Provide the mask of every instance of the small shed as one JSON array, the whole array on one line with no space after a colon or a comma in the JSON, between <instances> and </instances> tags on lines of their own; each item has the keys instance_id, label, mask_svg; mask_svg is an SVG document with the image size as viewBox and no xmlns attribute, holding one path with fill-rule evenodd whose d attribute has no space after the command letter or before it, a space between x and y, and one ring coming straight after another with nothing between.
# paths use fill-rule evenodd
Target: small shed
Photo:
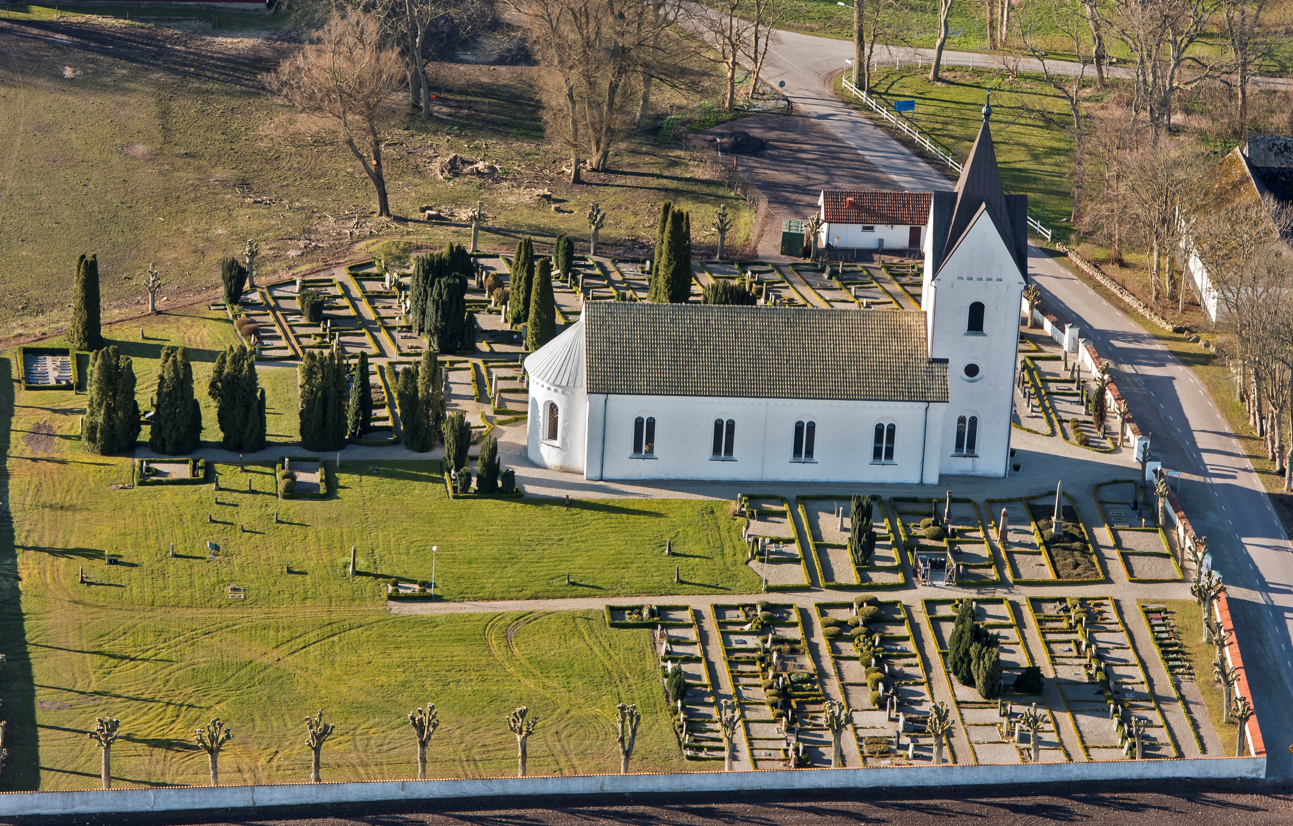
<instances>
[{"instance_id":1,"label":"small shed","mask_svg":"<svg viewBox=\"0 0 1293 826\"><path fill-rule=\"evenodd\" d=\"M824 224L818 245L832 249L857 250L887 250L902 251L922 249L932 201L931 193L895 191L823 190L819 198L819 214Z\"/></svg>"}]
</instances>

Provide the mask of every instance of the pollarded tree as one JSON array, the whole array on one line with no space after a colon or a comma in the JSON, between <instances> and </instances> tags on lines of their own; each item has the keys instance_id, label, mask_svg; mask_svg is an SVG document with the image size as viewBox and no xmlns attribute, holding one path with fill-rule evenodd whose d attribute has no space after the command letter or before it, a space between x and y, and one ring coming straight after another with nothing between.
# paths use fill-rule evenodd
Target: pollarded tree
<instances>
[{"instance_id":1,"label":"pollarded tree","mask_svg":"<svg viewBox=\"0 0 1293 826\"><path fill-rule=\"evenodd\" d=\"M471 443L471 428L462 412L455 412L448 415L445 422L444 429L446 472L462 471L467 468L468 455Z\"/></svg>"},{"instance_id":2,"label":"pollarded tree","mask_svg":"<svg viewBox=\"0 0 1293 826\"><path fill-rule=\"evenodd\" d=\"M163 284L163 279L157 271L154 263L150 263L144 283L148 304L148 312L151 314L156 314L157 296Z\"/></svg>"},{"instance_id":3,"label":"pollarded tree","mask_svg":"<svg viewBox=\"0 0 1293 826\"><path fill-rule=\"evenodd\" d=\"M1190 587L1190 592L1195 598L1201 610L1204 625L1203 642L1211 642L1210 636L1207 624L1212 615L1212 606L1215 601L1225 589L1220 574L1214 570L1208 570Z\"/></svg>"},{"instance_id":4,"label":"pollarded tree","mask_svg":"<svg viewBox=\"0 0 1293 826\"><path fill-rule=\"evenodd\" d=\"M1026 326L1030 329L1034 328L1034 314L1041 297L1040 287L1034 283L1028 285L1023 292L1023 297L1027 304L1027 314Z\"/></svg>"},{"instance_id":5,"label":"pollarded tree","mask_svg":"<svg viewBox=\"0 0 1293 826\"><path fill-rule=\"evenodd\" d=\"M400 369L397 377L395 393L405 445L409 450L420 453L430 451L432 447L418 390L419 378L419 365L413 364Z\"/></svg>"},{"instance_id":6,"label":"pollarded tree","mask_svg":"<svg viewBox=\"0 0 1293 826\"><path fill-rule=\"evenodd\" d=\"M1237 686L1239 674L1226 660L1214 660L1214 679L1220 686L1222 695L1223 723L1229 724L1232 710L1232 691Z\"/></svg>"},{"instance_id":7,"label":"pollarded tree","mask_svg":"<svg viewBox=\"0 0 1293 826\"><path fill-rule=\"evenodd\" d=\"M347 416L347 428L349 436L357 436L368 429L371 423L373 403L369 373L367 353L361 352L355 366L350 374L351 386Z\"/></svg>"},{"instance_id":8,"label":"pollarded tree","mask_svg":"<svg viewBox=\"0 0 1293 826\"><path fill-rule=\"evenodd\" d=\"M518 777L525 777L527 768L527 753L528 739L541 719L537 716L527 719L528 707L522 706L517 708L507 716L508 729L516 736L518 748Z\"/></svg>"},{"instance_id":9,"label":"pollarded tree","mask_svg":"<svg viewBox=\"0 0 1293 826\"><path fill-rule=\"evenodd\" d=\"M432 288L427 310L428 321L427 332L429 350L445 354L456 353L462 346L466 328L466 281L461 275L451 275L436 280Z\"/></svg>"},{"instance_id":10,"label":"pollarded tree","mask_svg":"<svg viewBox=\"0 0 1293 826\"><path fill-rule=\"evenodd\" d=\"M99 454L118 453L133 448L141 430L140 412L135 396L136 381L130 356L119 355L115 345L94 352L91 357L88 385L88 399L83 431L83 447L89 452Z\"/></svg>"},{"instance_id":11,"label":"pollarded tree","mask_svg":"<svg viewBox=\"0 0 1293 826\"><path fill-rule=\"evenodd\" d=\"M232 739L232 731L226 728L220 718L215 717L208 724L195 730L195 739L199 746L209 755L210 786L219 786L219 755L225 743Z\"/></svg>"},{"instance_id":12,"label":"pollarded tree","mask_svg":"<svg viewBox=\"0 0 1293 826\"><path fill-rule=\"evenodd\" d=\"M725 204L721 204L718 208L714 222L711 224L711 228L715 230L718 235L717 251L715 257L720 260L724 257L726 236L733 227L733 222L729 215ZM712 302L708 301L705 303L726 303L724 302Z\"/></svg>"},{"instance_id":13,"label":"pollarded tree","mask_svg":"<svg viewBox=\"0 0 1293 826\"><path fill-rule=\"evenodd\" d=\"M299 395L298 411L301 441L307 449L317 451L340 451L346 443L348 397L345 366L340 353L330 352L319 354L307 350L299 371L298 389Z\"/></svg>"},{"instance_id":14,"label":"pollarded tree","mask_svg":"<svg viewBox=\"0 0 1293 826\"><path fill-rule=\"evenodd\" d=\"M1040 746L1039 733L1045 722L1045 715L1037 710L1035 702L1030 709L1019 716L1017 723L1029 732L1029 741L1032 762L1037 764L1040 760Z\"/></svg>"},{"instance_id":15,"label":"pollarded tree","mask_svg":"<svg viewBox=\"0 0 1293 826\"><path fill-rule=\"evenodd\" d=\"M537 263L534 281L531 287L530 306L528 316L526 335L526 348L528 352L534 353L555 336L555 300L553 292L551 266L547 259L542 259Z\"/></svg>"},{"instance_id":16,"label":"pollarded tree","mask_svg":"<svg viewBox=\"0 0 1293 826\"><path fill-rule=\"evenodd\" d=\"M306 744L310 749L312 754L311 771L311 782L317 783L321 782L320 773L321 752L324 744L334 731L335 727L333 724L324 722L324 715L321 708L314 717L306 716L305 721L307 732Z\"/></svg>"},{"instance_id":17,"label":"pollarded tree","mask_svg":"<svg viewBox=\"0 0 1293 826\"><path fill-rule=\"evenodd\" d=\"M620 770L622 775L628 773L629 763L634 749L636 736L641 717L636 705L619 703L616 707L617 743L620 752L621 762Z\"/></svg>"},{"instance_id":18,"label":"pollarded tree","mask_svg":"<svg viewBox=\"0 0 1293 826\"><path fill-rule=\"evenodd\" d=\"M254 353L244 346L232 347L218 356L208 387L208 395L216 402L217 418L222 434L222 448L238 452L255 452L265 447L267 430L264 389L259 386Z\"/></svg>"},{"instance_id":19,"label":"pollarded tree","mask_svg":"<svg viewBox=\"0 0 1293 826\"><path fill-rule=\"evenodd\" d=\"M248 269L234 257L228 257L221 260L221 281L224 301L227 306L241 305L242 296L248 276Z\"/></svg>"},{"instance_id":20,"label":"pollarded tree","mask_svg":"<svg viewBox=\"0 0 1293 826\"><path fill-rule=\"evenodd\" d=\"M202 422L200 404L195 397L192 369L184 347L168 347L163 348L156 397L156 406L151 428L150 447L154 452L167 455L181 455L190 453L200 445Z\"/></svg>"},{"instance_id":21,"label":"pollarded tree","mask_svg":"<svg viewBox=\"0 0 1293 826\"><path fill-rule=\"evenodd\" d=\"M424 350L417 375L417 384L421 415L429 446L428 450L433 449L438 441L438 436L444 425L446 405L442 385L442 375L439 361L435 354Z\"/></svg>"},{"instance_id":22,"label":"pollarded tree","mask_svg":"<svg viewBox=\"0 0 1293 826\"><path fill-rule=\"evenodd\" d=\"M943 763L943 754L948 734L954 726L953 720L946 704L938 700L931 707L930 712L926 720L926 731L933 739L933 763L937 766Z\"/></svg>"},{"instance_id":23,"label":"pollarded tree","mask_svg":"<svg viewBox=\"0 0 1293 826\"><path fill-rule=\"evenodd\" d=\"M1236 757L1243 756L1243 750L1245 738L1247 719L1253 715L1254 710L1248 698L1236 693L1232 706L1233 716L1237 725Z\"/></svg>"},{"instance_id":24,"label":"pollarded tree","mask_svg":"<svg viewBox=\"0 0 1293 826\"><path fill-rule=\"evenodd\" d=\"M491 435L483 438L479 452L477 466L477 488L479 493L486 494L492 494L498 492L498 483L500 472L500 461L498 457L497 441L495 437Z\"/></svg>"},{"instance_id":25,"label":"pollarded tree","mask_svg":"<svg viewBox=\"0 0 1293 826\"><path fill-rule=\"evenodd\" d=\"M509 306L508 321L515 326L524 323L528 319L530 287L535 271L535 263L532 239L528 236L519 240L511 269L511 277L509 285Z\"/></svg>"},{"instance_id":26,"label":"pollarded tree","mask_svg":"<svg viewBox=\"0 0 1293 826\"><path fill-rule=\"evenodd\" d=\"M734 702L729 699L723 699L720 704L719 715L720 732L723 741L724 757L724 771L729 772L733 771L733 756L735 735L739 722L739 716Z\"/></svg>"},{"instance_id":27,"label":"pollarded tree","mask_svg":"<svg viewBox=\"0 0 1293 826\"><path fill-rule=\"evenodd\" d=\"M68 339L71 346L78 350L96 350L102 347L100 288L97 258L94 254L87 256L82 254L78 259L74 283L72 319L68 334Z\"/></svg>"},{"instance_id":28,"label":"pollarded tree","mask_svg":"<svg viewBox=\"0 0 1293 826\"><path fill-rule=\"evenodd\" d=\"M407 715L415 734L417 749L418 780L426 780L426 750L429 742L439 725L437 710L434 704L428 703L425 710L419 708Z\"/></svg>"},{"instance_id":29,"label":"pollarded tree","mask_svg":"<svg viewBox=\"0 0 1293 826\"><path fill-rule=\"evenodd\" d=\"M846 709L844 703L836 700L827 700L823 712L823 722L826 728L830 731L832 740L832 768L842 768L844 765L842 743L843 734L851 723L851 716Z\"/></svg>"},{"instance_id":30,"label":"pollarded tree","mask_svg":"<svg viewBox=\"0 0 1293 826\"><path fill-rule=\"evenodd\" d=\"M87 732L87 736L95 741L101 748L101 775L102 789L111 789L111 749L120 733L119 727L120 721L115 718L96 718L96 724L93 731Z\"/></svg>"},{"instance_id":31,"label":"pollarded tree","mask_svg":"<svg viewBox=\"0 0 1293 826\"><path fill-rule=\"evenodd\" d=\"M590 232L590 256L596 256L600 230L604 225L606 214L600 207L599 203L593 202L590 206L587 216Z\"/></svg>"}]
</instances>

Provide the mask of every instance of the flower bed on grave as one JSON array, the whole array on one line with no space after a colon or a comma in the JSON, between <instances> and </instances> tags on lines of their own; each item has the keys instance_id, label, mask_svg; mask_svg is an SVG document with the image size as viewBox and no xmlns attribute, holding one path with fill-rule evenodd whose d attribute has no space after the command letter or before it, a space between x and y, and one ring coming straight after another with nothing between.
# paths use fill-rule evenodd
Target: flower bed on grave
<instances>
[{"instance_id":1,"label":"flower bed on grave","mask_svg":"<svg viewBox=\"0 0 1293 826\"><path fill-rule=\"evenodd\" d=\"M1106 578L1097 553L1084 524L1077 513L1072 497L1066 493L1062 494L1065 500L1061 507L1061 520L1065 528L1062 536L1050 535L1054 510L1054 494L1046 493L1024 498L1033 527L1035 539L1047 557L1057 582L1084 582L1101 581ZM1069 526L1077 526L1074 532Z\"/></svg>"},{"instance_id":2,"label":"flower bed on grave","mask_svg":"<svg viewBox=\"0 0 1293 826\"><path fill-rule=\"evenodd\" d=\"M608 605L603 608L608 627L618 629L629 629L638 628L653 629L658 627L669 628L691 627L690 618L686 620L667 619L676 612L688 613L690 607L683 605L666 605L662 604L644 605Z\"/></svg>"},{"instance_id":3,"label":"flower bed on grave","mask_svg":"<svg viewBox=\"0 0 1293 826\"><path fill-rule=\"evenodd\" d=\"M136 459L134 463L134 482L135 486L160 485L192 485L205 483L207 475L207 463L205 459L191 459L155 460ZM153 467L159 465L187 468L184 473L156 473Z\"/></svg>"}]
</instances>

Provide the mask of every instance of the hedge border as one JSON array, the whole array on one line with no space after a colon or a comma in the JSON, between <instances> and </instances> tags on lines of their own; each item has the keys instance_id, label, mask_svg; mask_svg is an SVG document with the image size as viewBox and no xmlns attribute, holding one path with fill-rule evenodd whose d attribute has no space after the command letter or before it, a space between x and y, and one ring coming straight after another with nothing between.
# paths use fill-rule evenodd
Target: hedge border
<instances>
[{"instance_id":1,"label":"hedge border","mask_svg":"<svg viewBox=\"0 0 1293 826\"><path fill-rule=\"evenodd\" d=\"M327 462L320 457L306 456L290 456L277 459L275 465L274 483L276 496L281 500L322 500L328 498L334 486L329 484ZM320 469L320 482L321 490L317 493L302 493L298 492L285 496L279 492L279 474L283 468L285 458L294 458L300 461L318 461Z\"/></svg>"},{"instance_id":2,"label":"hedge border","mask_svg":"<svg viewBox=\"0 0 1293 826\"><path fill-rule=\"evenodd\" d=\"M79 351L69 347L64 348L56 347L23 346L18 348L18 371L20 384L23 390L31 391L61 390L76 393L80 383L80 373L77 361L78 354L90 351ZM29 353L36 355L66 355L69 359L72 378L70 385L66 384L29 384L25 369L25 356Z\"/></svg>"},{"instance_id":3,"label":"hedge border","mask_svg":"<svg viewBox=\"0 0 1293 826\"><path fill-rule=\"evenodd\" d=\"M775 585L769 582L765 587L766 592L777 592L807 590L812 588L812 579L808 569L804 549L789 501L779 494L741 493L737 497L742 503L741 507L748 513L750 499L776 499L782 501L784 511L791 528L796 549L799 554L799 563L804 581L803 585ZM748 515L743 518L748 529L750 522Z\"/></svg>"},{"instance_id":4,"label":"hedge border","mask_svg":"<svg viewBox=\"0 0 1293 826\"><path fill-rule=\"evenodd\" d=\"M1134 479L1122 479L1098 483L1092 487L1092 497L1095 502L1106 532L1129 582L1139 584L1146 584L1180 582L1184 580L1184 574L1175 555L1171 549L1155 508L1150 511L1155 528L1134 528L1118 529L1145 533L1156 532L1165 548L1165 552L1148 552L1129 550L1123 548L1115 533L1115 529L1109 525L1104 508L1106 501L1099 498L1098 492L1100 488L1117 484L1132 484L1140 501L1140 489ZM1176 578L1146 578L1133 576L1127 562L1128 556L1141 556L1155 558L1169 557L1177 574ZM1142 501L1142 508L1149 508L1148 501Z\"/></svg>"},{"instance_id":5,"label":"hedge border","mask_svg":"<svg viewBox=\"0 0 1293 826\"><path fill-rule=\"evenodd\" d=\"M960 563L962 567L973 570L993 569L993 579L962 583L958 581L957 586L970 588L987 587L995 587L1001 585L1005 574L997 568L996 559L986 527L976 501L967 497L951 497L952 503L970 504L973 510L983 546L989 561L985 563ZM898 503L903 502L926 503L936 505L947 500L943 497L923 497L893 496L890 500L903 542L908 564L915 566L915 549L907 550L908 538L906 526L900 518L901 514L898 509ZM952 543L967 544L975 540L962 540L945 538L941 541L945 550L950 550Z\"/></svg>"},{"instance_id":6,"label":"hedge border","mask_svg":"<svg viewBox=\"0 0 1293 826\"><path fill-rule=\"evenodd\" d=\"M857 566L850 554L850 563L857 579L857 584L842 583L834 580L827 582L825 578L818 552L818 547L830 547L831 543L817 543L813 538L804 502L837 500L847 502L851 500L852 494L842 495L813 494L796 496L796 506L808 537L808 542L813 554L813 559L819 582L823 589L847 591L860 590L891 590L905 587L907 583L906 568L903 563L903 547L896 537L889 514L885 507L883 496L873 495L873 501L879 503L885 523L899 579L895 582L864 581L863 574L873 569L879 570L893 566Z\"/></svg>"},{"instance_id":7,"label":"hedge border","mask_svg":"<svg viewBox=\"0 0 1293 826\"><path fill-rule=\"evenodd\" d=\"M162 460L146 459L134 459L133 464L133 482L135 486L196 485L207 482L208 466L206 459L198 458L199 459L190 458L186 460L189 465L189 477L181 479L153 480L143 475L142 468L143 463L161 461L165 462L184 461L179 459L166 459Z\"/></svg>"}]
</instances>

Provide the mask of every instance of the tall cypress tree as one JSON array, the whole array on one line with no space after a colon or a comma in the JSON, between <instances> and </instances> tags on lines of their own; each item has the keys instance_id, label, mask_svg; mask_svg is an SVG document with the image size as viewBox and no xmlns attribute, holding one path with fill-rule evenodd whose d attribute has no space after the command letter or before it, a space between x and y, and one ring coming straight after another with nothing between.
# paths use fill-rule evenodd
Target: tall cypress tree
<instances>
[{"instance_id":1,"label":"tall cypress tree","mask_svg":"<svg viewBox=\"0 0 1293 826\"><path fill-rule=\"evenodd\" d=\"M668 224L659 259L653 267L653 273L648 292L648 300L657 303L684 303L690 295L691 277L686 228L690 222L687 214L679 209L673 209L670 214Z\"/></svg>"},{"instance_id":2,"label":"tall cypress tree","mask_svg":"<svg viewBox=\"0 0 1293 826\"><path fill-rule=\"evenodd\" d=\"M195 396L192 370L184 347L168 347L163 349L156 396L157 403L151 427L150 446L154 452L167 455L181 455L190 453L200 445L202 424L200 404Z\"/></svg>"},{"instance_id":3,"label":"tall cypress tree","mask_svg":"<svg viewBox=\"0 0 1293 826\"><path fill-rule=\"evenodd\" d=\"M533 353L553 338L555 334L555 301L553 293L551 267L550 262L545 258L538 262L534 284L531 293L531 302L527 324L526 345L527 351Z\"/></svg>"},{"instance_id":4,"label":"tall cypress tree","mask_svg":"<svg viewBox=\"0 0 1293 826\"><path fill-rule=\"evenodd\" d=\"M324 450L341 450L347 443L348 422L347 417L349 397L348 374L343 356L336 350L325 355L327 372L326 376L330 386L325 421L328 444Z\"/></svg>"},{"instance_id":5,"label":"tall cypress tree","mask_svg":"<svg viewBox=\"0 0 1293 826\"><path fill-rule=\"evenodd\" d=\"M83 448L90 453L109 454L130 450L134 447L141 429L140 411L135 396L136 381L131 358L119 354L116 347L112 346L94 352L91 357L88 381L88 400L83 429Z\"/></svg>"},{"instance_id":6,"label":"tall cypress tree","mask_svg":"<svg viewBox=\"0 0 1293 826\"><path fill-rule=\"evenodd\" d=\"M298 371L298 407L299 435L302 444L310 448L320 443L323 438L322 369L322 357L313 350L306 350Z\"/></svg>"},{"instance_id":7,"label":"tall cypress tree","mask_svg":"<svg viewBox=\"0 0 1293 826\"><path fill-rule=\"evenodd\" d=\"M471 429L462 412L454 412L447 416L444 429L445 434L446 466L446 472L466 469L471 441Z\"/></svg>"},{"instance_id":8,"label":"tall cypress tree","mask_svg":"<svg viewBox=\"0 0 1293 826\"><path fill-rule=\"evenodd\" d=\"M449 354L457 352L462 345L466 321L466 281L461 275L453 275L436 280L428 307L429 326L427 330L428 348L434 352Z\"/></svg>"},{"instance_id":9,"label":"tall cypress tree","mask_svg":"<svg viewBox=\"0 0 1293 826\"><path fill-rule=\"evenodd\" d=\"M509 322L514 325L526 322L528 316L530 287L535 271L535 264L532 238L526 237L519 242L511 273L511 280L509 286Z\"/></svg>"},{"instance_id":10,"label":"tall cypress tree","mask_svg":"<svg viewBox=\"0 0 1293 826\"><path fill-rule=\"evenodd\" d=\"M217 404L217 418L222 434L222 448L240 452L254 452L264 448L266 441L266 428L264 391L259 385L254 353L244 346L232 347L218 357L208 387L208 394Z\"/></svg>"},{"instance_id":11,"label":"tall cypress tree","mask_svg":"<svg viewBox=\"0 0 1293 826\"><path fill-rule=\"evenodd\" d=\"M247 268L235 258L231 257L221 260L221 281L224 300L227 305L240 305L248 274Z\"/></svg>"},{"instance_id":12,"label":"tall cypress tree","mask_svg":"<svg viewBox=\"0 0 1293 826\"><path fill-rule=\"evenodd\" d=\"M410 450L416 452L426 452L432 449L425 421L425 416L422 410L419 392L419 366L416 364L403 367L398 374L396 382L396 395L405 445Z\"/></svg>"},{"instance_id":13,"label":"tall cypress tree","mask_svg":"<svg viewBox=\"0 0 1293 826\"><path fill-rule=\"evenodd\" d=\"M670 217L673 210L672 202L666 201L662 204L661 212L657 227L652 267L650 273L649 282L654 281L654 277L659 271L659 263L665 254L667 242Z\"/></svg>"},{"instance_id":14,"label":"tall cypress tree","mask_svg":"<svg viewBox=\"0 0 1293 826\"><path fill-rule=\"evenodd\" d=\"M498 458L497 439L491 435L482 440L478 457L477 468L477 490L483 494L497 493L500 470L500 462Z\"/></svg>"},{"instance_id":15,"label":"tall cypress tree","mask_svg":"<svg viewBox=\"0 0 1293 826\"><path fill-rule=\"evenodd\" d=\"M409 308L408 316L415 334L422 334L426 307L429 296L431 283L432 261L433 255L425 254L414 258L412 273L410 279Z\"/></svg>"},{"instance_id":16,"label":"tall cypress tree","mask_svg":"<svg viewBox=\"0 0 1293 826\"><path fill-rule=\"evenodd\" d=\"M672 284L674 291L671 298L673 303L684 303L689 300L692 284L692 249L690 219L690 212L684 210L681 231L680 251L676 267L675 278Z\"/></svg>"},{"instance_id":17,"label":"tall cypress tree","mask_svg":"<svg viewBox=\"0 0 1293 826\"><path fill-rule=\"evenodd\" d=\"M317 451L341 450L346 444L348 397L345 364L338 353L330 352L320 355L307 351L299 372L299 416L301 441L305 448Z\"/></svg>"},{"instance_id":18,"label":"tall cypress tree","mask_svg":"<svg viewBox=\"0 0 1293 826\"><path fill-rule=\"evenodd\" d=\"M418 368L416 387L419 400L422 425L429 443L427 450L433 449L438 442L438 435L444 424L445 410L445 402L442 387L441 369L436 354L425 350Z\"/></svg>"},{"instance_id":19,"label":"tall cypress tree","mask_svg":"<svg viewBox=\"0 0 1293 826\"><path fill-rule=\"evenodd\" d=\"M369 429L373 405L367 355L361 352L355 366L350 374L351 384L347 417L348 435L355 436Z\"/></svg>"},{"instance_id":20,"label":"tall cypress tree","mask_svg":"<svg viewBox=\"0 0 1293 826\"><path fill-rule=\"evenodd\" d=\"M976 631L973 606L971 600L963 599L960 604L952 632L949 638L948 651L948 663L949 669L963 685L975 686L973 670L972 648L975 642Z\"/></svg>"},{"instance_id":21,"label":"tall cypress tree","mask_svg":"<svg viewBox=\"0 0 1293 826\"><path fill-rule=\"evenodd\" d=\"M73 307L71 324L68 334L69 343L76 350L97 350L102 347L100 287L97 258L94 254L87 256L82 254L78 259L73 292Z\"/></svg>"}]
</instances>

